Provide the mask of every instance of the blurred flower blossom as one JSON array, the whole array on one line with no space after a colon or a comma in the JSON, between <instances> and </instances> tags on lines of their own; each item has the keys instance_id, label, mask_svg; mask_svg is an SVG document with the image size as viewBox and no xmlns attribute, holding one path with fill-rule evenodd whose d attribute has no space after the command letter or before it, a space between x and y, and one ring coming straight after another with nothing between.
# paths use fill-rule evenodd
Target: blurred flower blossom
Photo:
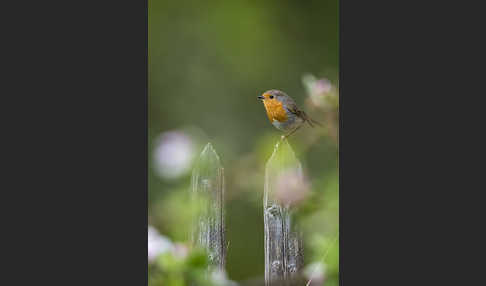
<instances>
[{"instance_id":1,"label":"blurred flower blossom","mask_svg":"<svg viewBox=\"0 0 486 286\"><path fill-rule=\"evenodd\" d=\"M171 241L167 238L159 233L154 227L149 225L148 228L148 260L149 262L153 262L159 255L165 253L169 251L173 251L174 247Z\"/></svg>"},{"instance_id":2,"label":"blurred flower blossom","mask_svg":"<svg viewBox=\"0 0 486 286\"><path fill-rule=\"evenodd\" d=\"M305 276L308 280L308 282L305 286L313 286L324 285L325 276L326 272L326 266L324 263L320 262L315 262L310 264L305 267L303 272Z\"/></svg>"},{"instance_id":3,"label":"blurred flower blossom","mask_svg":"<svg viewBox=\"0 0 486 286\"><path fill-rule=\"evenodd\" d=\"M218 269L214 271L212 271L211 275L211 279L214 284L214 285L221 286L234 286L238 285L237 283L233 281L228 279L226 272L223 270Z\"/></svg>"},{"instance_id":4,"label":"blurred flower blossom","mask_svg":"<svg viewBox=\"0 0 486 286\"><path fill-rule=\"evenodd\" d=\"M195 155L195 150L193 140L185 133L181 131L169 131L161 134L156 140L155 145L154 157L155 168L157 172L161 177L170 179L172 178L176 178L188 172Z\"/></svg>"},{"instance_id":5,"label":"blurred flower blossom","mask_svg":"<svg viewBox=\"0 0 486 286\"><path fill-rule=\"evenodd\" d=\"M175 243L175 244L172 250L175 257L183 259L186 258L189 252L189 249L186 244L180 243Z\"/></svg>"},{"instance_id":6,"label":"blurred flower blossom","mask_svg":"<svg viewBox=\"0 0 486 286\"><path fill-rule=\"evenodd\" d=\"M297 204L304 200L309 194L310 190L310 185L307 180L303 176L301 168L292 168L282 172L277 178L276 181L276 189L275 193L276 199L285 205L290 205L292 206Z\"/></svg>"},{"instance_id":7,"label":"blurred flower blossom","mask_svg":"<svg viewBox=\"0 0 486 286\"><path fill-rule=\"evenodd\" d=\"M338 100L337 99L337 93L334 87L328 79L324 78L317 79L314 75L307 74L302 77L302 81L306 89L312 104L318 107L330 108L337 107Z\"/></svg>"},{"instance_id":8,"label":"blurred flower blossom","mask_svg":"<svg viewBox=\"0 0 486 286\"><path fill-rule=\"evenodd\" d=\"M323 94L328 93L330 92L332 87L331 82L327 79L323 78L314 82L314 84L312 87L312 93L315 94Z\"/></svg>"}]
</instances>

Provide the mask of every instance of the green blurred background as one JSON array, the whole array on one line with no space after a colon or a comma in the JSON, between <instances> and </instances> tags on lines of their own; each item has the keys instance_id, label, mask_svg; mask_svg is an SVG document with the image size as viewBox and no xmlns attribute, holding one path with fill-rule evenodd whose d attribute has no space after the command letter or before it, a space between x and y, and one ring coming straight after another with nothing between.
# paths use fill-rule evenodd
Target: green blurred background
<instances>
[{"instance_id":1,"label":"green blurred background","mask_svg":"<svg viewBox=\"0 0 486 286\"><path fill-rule=\"evenodd\" d=\"M338 94L339 41L337 0L305 1L177 1L149 0L148 92L149 96L149 223L172 241L187 242L188 225L185 193L189 192L191 164L207 142L211 142L218 153L225 168L226 190L226 233L229 244L226 270L230 279L239 282L258 280L264 276L263 227L262 203L264 168L281 133L271 125L257 96L269 89L281 89L294 98L297 104L317 120L325 124L324 128L303 127L288 140L301 162L311 185L311 195L302 205L302 223L305 233L305 264L320 261L326 266L325 285L337 285L338 261L338 244L335 239L338 232L338 171L337 106L317 105L312 99L312 86L305 86L302 79L305 74L328 79L332 85L332 94Z\"/></svg>"}]
</instances>

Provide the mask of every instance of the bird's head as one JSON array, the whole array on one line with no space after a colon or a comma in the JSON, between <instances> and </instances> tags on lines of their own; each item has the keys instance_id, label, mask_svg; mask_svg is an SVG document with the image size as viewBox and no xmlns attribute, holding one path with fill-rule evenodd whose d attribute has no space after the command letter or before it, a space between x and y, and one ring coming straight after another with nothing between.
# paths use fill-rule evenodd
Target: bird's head
<instances>
[{"instance_id":1,"label":"bird's head","mask_svg":"<svg viewBox=\"0 0 486 286\"><path fill-rule=\"evenodd\" d=\"M268 104L282 102L288 95L281 91L279 90L273 89L265 92L260 96L258 96L258 99L262 100L264 103Z\"/></svg>"}]
</instances>

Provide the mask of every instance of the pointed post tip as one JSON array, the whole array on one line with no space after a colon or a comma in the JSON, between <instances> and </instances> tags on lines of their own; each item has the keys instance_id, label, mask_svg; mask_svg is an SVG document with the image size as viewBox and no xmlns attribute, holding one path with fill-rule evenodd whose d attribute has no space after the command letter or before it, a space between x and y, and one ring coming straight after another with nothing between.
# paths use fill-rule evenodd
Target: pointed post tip
<instances>
[{"instance_id":1,"label":"pointed post tip","mask_svg":"<svg viewBox=\"0 0 486 286\"><path fill-rule=\"evenodd\" d=\"M203 150L203 151L210 150L214 150L214 149L211 143L209 141L205 146Z\"/></svg>"},{"instance_id":2,"label":"pointed post tip","mask_svg":"<svg viewBox=\"0 0 486 286\"><path fill-rule=\"evenodd\" d=\"M287 150L287 149L294 153L294 152L292 148L286 138L284 139L278 140L274 147L274 150L272 155L279 151L279 150L283 150L283 149Z\"/></svg>"},{"instance_id":3,"label":"pointed post tip","mask_svg":"<svg viewBox=\"0 0 486 286\"><path fill-rule=\"evenodd\" d=\"M203 149L203 152L202 150L201 154L212 153L216 154L216 152L211 143L209 142L208 142Z\"/></svg>"},{"instance_id":4,"label":"pointed post tip","mask_svg":"<svg viewBox=\"0 0 486 286\"><path fill-rule=\"evenodd\" d=\"M219 164L220 162L220 160L218 155L210 142L208 142L205 146L203 150L200 155L200 158L204 157L207 158L214 158Z\"/></svg>"},{"instance_id":5,"label":"pointed post tip","mask_svg":"<svg viewBox=\"0 0 486 286\"><path fill-rule=\"evenodd\" d=\"M281 139L275 144L273 152L266 164L266 169L270 166L281 168L285 165L293 164L296 165L300 164L293 149L287 140L288 139Z\"/></svg>"}]
</instances>

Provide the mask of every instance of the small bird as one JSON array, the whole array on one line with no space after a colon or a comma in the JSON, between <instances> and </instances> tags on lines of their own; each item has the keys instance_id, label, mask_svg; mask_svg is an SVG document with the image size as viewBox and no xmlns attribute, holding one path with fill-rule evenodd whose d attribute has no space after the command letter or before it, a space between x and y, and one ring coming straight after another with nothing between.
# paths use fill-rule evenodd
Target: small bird
<instances>
[{"instance_id":1,"label":"small bird","mask_svg":"<svg viewBox=\"0 0 486 286\"><path fill-rule=\"evenodd\" d=\"M282 139L288 137L296 131L306 122L312 127L316 124L322 127L322 124L312 119L303 111L298 108L294 100L282 91L273 89L265 92L257 99L261 99L263 103L270 121L277 129L278 129L288 133L284 135L283 134Z\"/></svg>"}]
</instances>

